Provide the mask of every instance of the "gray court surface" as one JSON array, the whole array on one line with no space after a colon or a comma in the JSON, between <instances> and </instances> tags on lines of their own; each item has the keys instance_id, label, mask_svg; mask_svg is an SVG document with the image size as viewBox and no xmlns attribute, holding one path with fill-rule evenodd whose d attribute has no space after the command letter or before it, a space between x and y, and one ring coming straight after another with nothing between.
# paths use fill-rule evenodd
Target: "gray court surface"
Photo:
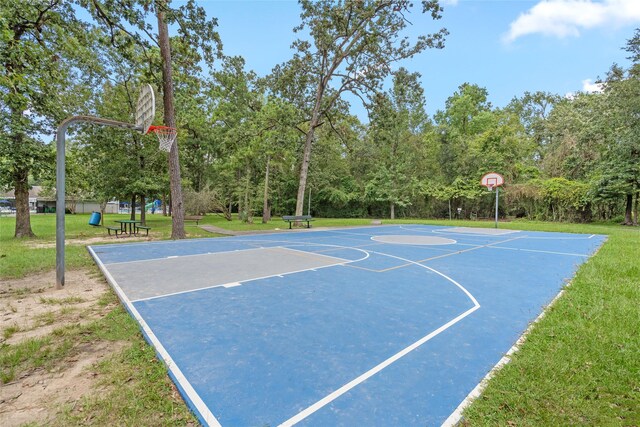
<instances>
[{"instance_id":1,"label":"gray court surface","mask_svg":"<svg viewBox=\"0 0 640 427\"><path fill-rule=\"evenodd\" d=\"M241 250L148 260L126 262L110 264L109 272L132 301L152 298L217 286L231 287L241 282L300 271L342 264L345 260L338 258L280 247Z\"/></svg>"}]
</instances>

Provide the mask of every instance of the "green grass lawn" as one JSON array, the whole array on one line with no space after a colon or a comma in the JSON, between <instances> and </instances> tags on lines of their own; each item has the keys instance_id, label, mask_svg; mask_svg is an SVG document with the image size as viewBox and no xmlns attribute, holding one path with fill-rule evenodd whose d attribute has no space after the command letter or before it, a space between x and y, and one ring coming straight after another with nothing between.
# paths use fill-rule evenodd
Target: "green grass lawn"
<instances>
[{"instance_id":1,"label":"green grass lawn","mask_svg":"<svg viewBox=\"0 0 640 427\"><path fill-rule=\"evenodd\" d=\"M520 349L489 383L482 395L465 411L463 423L470 426L483 425L606 425L639 426L640 419L640 230L611 224L568 224L515 221L500 224L501 228L543 231L555 231L609 235L608 239L598 253L582 266L566 291L533 329ZM145 420L161 425L181 425L193 421L181 406L171 399L171 387L164 370L142 338L133 321L119 306L109 315L86 327L65 329L47 338L0 348L0 368L5 378L38 363L52 363L73 351L75 341L90 339L120 339L129 343L126 349L114 359L100 365L107 382L116 386L123 377L128 379L125 393L87 398L82 411L82 420L90 414L94 425L115 424L147 424ZM55 241L55 215L34 215L31 222L37 238L29 241L13 239L14 218L0 217L0 279L13 278L52 270L55 265L55 248L45 246ZM67 215L67 270L94 266L83 244L72 244L82 240L106 235L106 229L88 226L89 215ZM235 230L288 228L287 224L275 217L269 224L244 224L236 220L229 222L219 216L209 215L199 223ZM155 215L148 219L152 239L165 239L170 237L171 218ZM317 219L312 227L370 225L370 220L347 219ZM493 222L399 220L382 223L418 223L493 227ZM77 412L62 411L55 422L60 425L80 423ZM189 238L216 236L189 223L186 227ZM105 225L119 218L127 219L128 215L106 215ZM113 242L122 243L128 240L111 238Z\"/></svg>"}]
</instances>

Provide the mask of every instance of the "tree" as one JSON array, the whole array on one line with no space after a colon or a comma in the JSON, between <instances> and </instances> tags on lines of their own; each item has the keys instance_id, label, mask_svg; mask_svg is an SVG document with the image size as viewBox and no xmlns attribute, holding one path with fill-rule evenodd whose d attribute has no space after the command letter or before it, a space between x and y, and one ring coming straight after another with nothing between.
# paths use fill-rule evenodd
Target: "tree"
<instances>
[{"instance_id":1,"label":"tree","mask_svg":"<svg viewBox=\"0 0 640 427\"><path fill-rule=\"evenodd\" d=\"M175 115L173 103L173 88L171 55L168 31L168 23L177 23L179 36L186 45L192 46L194 55L192 61L196 63L202 59L212 63L216 55L220 56L221 44L219 36L215 30L217 23L215 19L207 20L203 8L196 6L195 0L190 0L185 4L177 8L170 8L166 0L155 0L151 8L148 0L115 0L111 1L89 0L79 0L79 4L87 9L94 19L111 35L110 40L111 45L124 51L133 43L141 47L144 55L149 58L149 64L153 63L150 50L153 43L160 48L163 67L162 78L165 124L170 127L175 127ZM184 221L184 211L180 178L180 170L178 146L176 141L173 145L169 154L169 164L172 210L172 239L185 238ZM151 33L150 27L146 21L149 13L155 13L158 24L159 37Z\"/></svg>"},{"instance_id":2,"label":"tree","mask_svg":"<svg viewBox=\"0 0 640 427\"><path fill-rule=\"evenodd\" d=\"M422 87L419 82L420 74L408 72L405 68L400 68L393 76L393 85L389 93L379 94L375 99L372 109L370 130L373 144L376 148L377 166L371 170L372 178L366 187L366 194L374 200L388 202L391 219L395 219L395 205L404 207L409 205L416 186L420 181L418 161L422 142L422 133L428 121L425 111L425 101Z\"/></svg>"},{"instance_id":3,"label":"tree","mask_svg":"<svg viewBox=\"0 0 640 427\"><path fill-rule=\"evenodd\" d=\"M627 48L635 61L631 68L626 71L614 65L608 74L605 86L605 93L608 108L601 117L608 125L613 127L612 137L603 156L603 162L600 169L603 179L599 180L601 191L617 193L625 199L625 225L638 225L637 210L633 215L634 197L637 205L640 194L640 124L638 120L638 113L640 109L640 47L640 31L636 30L636 37L629 41Z\"/></svg>"},{"instance_id":4,"label":"tree","mask_svg":"<svg viewBox=\"0 0 640 427\"><path fill-rule=\"evenodd\" d=\"M307 28L311 39L298 39L292 44L295 51L294 58L282 66L275 69L274 74L280 79L281 91L285 96L297 97L306 117L306 123L303 130L305 138L300 171L295 214L302 214L312 148L315 138L316 129L329 120L328 114L343 93L349 92L364 100L377 91L385 77L390 73L392 64L421 52L427 48L442 48L447 31L443 29L436 33L419 37L414 43L402 36L401 32L409 23L405 15L410 13L411 3L406 0L347 0L339 2L328 0L300 0L302 8L302 23L293 30L299 33ZM434 20L440 19L442 10L437 0L422 1L423 12L430 12Z\"/></svg>"},{"instance_id":5,"label":"tree","mask_svg":"<svg viewBox=\"0 0 640 427\"><path fill-rule=\"evenodd\" d=\"M82 23L77 19L72 5L61 0L41 0L25 2L20 0L8 0L0 2L0 185L15 188L16 216L15 237L33 237L30 222L28 196L30 176L37 177L47 166L51 159L41 135L52 134L56 121L78 109L73 107L74 102L82 101L82 82L87 88L99 67L94 55L94 32L89 25Z\"/></svg>"},{"instance_id":6,"label":"tree","mask_svg":"<svg viewBox=\"0 0 640 427\"><path fill-rule=\"evenodd\" d=\"M506 109L515 112L519 117L521 122L525 128L526 134L536 143L537 149L533 159L537 162L544 160L548 146L551 144L551 136L549 130L548 119L554 107L561 99L558 95L547 92L527 92L520 98L514 98Z\"/></svg>"},{"instance_id":7,"label":"tree","mask_svg":"<svg viewBox=\"0 0 640 427\"><path fill-rule=\"evenodd\" d=\"M158 42L161 53L162 61L164 120L166 126L172 128L176 127L174 104L171 53L168 31L168 26L165 20L165 5L163 1L157 0L155 4L158 24ZM178 143L177 138L172 145L168 156L170 181L170 188L172 208L172 228L171 239L182 239L186 238L186 234L184 226L184 211L179 158Z\"/></svg>"}]
</instances>

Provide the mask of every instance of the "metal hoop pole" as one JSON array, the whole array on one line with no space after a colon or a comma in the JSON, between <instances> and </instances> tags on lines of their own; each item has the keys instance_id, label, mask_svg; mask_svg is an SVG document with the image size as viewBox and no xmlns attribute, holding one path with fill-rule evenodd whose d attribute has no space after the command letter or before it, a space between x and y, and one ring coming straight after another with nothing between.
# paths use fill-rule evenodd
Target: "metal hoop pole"
<instances>
[{"instance_id":1,"label":"metal hoop pole","mask_svg":"<svg viewBox=\"0 0 640 427\"><path fill-rule=\"evenodd\" d=\"M497 230L498 226L498 212L499 194L499 187L500 186L496 187L496 191L495 208L495 227Z\"/></svg>"},{"instance_id":2,"label":"metal hoop pole","mask_svg":"<svg viewBox=\"0 0 640 427\"><path fill-rule=\"evenodd\" d=\"M72 116L62 121L57 129L56 140L56 146L57 150L56 157L57 161L56 170L56 289L63 289L65 281L64 273L65 267L65 165L65 136L68 126L77 122L89 122L112 127L116 127L140 131L144 130L142 128L132 124L89 116Z\"/></svg>"}]
</instances>

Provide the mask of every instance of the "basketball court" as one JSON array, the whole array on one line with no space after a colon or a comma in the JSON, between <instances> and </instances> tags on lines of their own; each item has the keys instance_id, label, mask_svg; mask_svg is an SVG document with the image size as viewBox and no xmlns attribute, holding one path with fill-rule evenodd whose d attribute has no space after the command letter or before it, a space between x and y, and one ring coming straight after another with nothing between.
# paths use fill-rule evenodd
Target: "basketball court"
<instances>
[{"instance_id":1,"label":"basketball court","mask_svg":"<svg viewBox=\"0 0 640 427\"><path fill-rule=\"evenodd\" d=\"M89 251L168 369L183 396L203 424L215 426L340 425L451 425L459 420L463 402L574 275L577 268L603 244L605 236L508 230L417 225L397 225L354 228L311 230L219 238L90 246Z\"/></svg>"}]
</instances>

